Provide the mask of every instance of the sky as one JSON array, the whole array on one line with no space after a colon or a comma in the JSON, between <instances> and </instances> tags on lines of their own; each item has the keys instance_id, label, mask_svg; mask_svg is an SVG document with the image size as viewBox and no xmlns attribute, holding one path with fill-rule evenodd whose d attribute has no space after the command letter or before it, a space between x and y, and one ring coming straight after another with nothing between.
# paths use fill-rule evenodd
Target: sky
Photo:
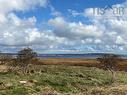
<instances>
[{"instance_id":1,"label":"sky","mask_svg":"<svg viewBox=\"0 0 127 95\"><path fill-rule=\"evenodd\" d=\"M47 54L65 53L110 53L127 54L127 0L0 0L0 52L16 52L24 48L29 47L38 52L39 53L49 53Z\"/></svg>"}]
</instances>

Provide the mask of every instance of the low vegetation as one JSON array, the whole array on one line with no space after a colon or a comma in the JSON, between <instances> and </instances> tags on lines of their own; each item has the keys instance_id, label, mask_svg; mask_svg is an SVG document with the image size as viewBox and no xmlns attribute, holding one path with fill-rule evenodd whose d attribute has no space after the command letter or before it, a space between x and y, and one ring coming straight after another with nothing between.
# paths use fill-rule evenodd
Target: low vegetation
<instances>
[{"instance_id":1,"label":"low vegetation","mask_svg":"<svg viewBox=\"0 0 127 95\"><path fill-rule=\"evenodd\" d=\"M127 73L125 72L121 72L117 71L116 80L113 84L110 84L111 78L111 74L107 71L99 69L93 67L91 68L80 66L73 66L55 65L35 65L37 66L32 66L29 68L27 69L33 70L33 68L36 72L29 74L24 74L21 72L19 73L18 71L12 72L1 72L0 75L0 95L44 95L44 92L45 94L47 90L47 93L59 93L63 94L68 93L74 93L71 95L78 93L100 93L98 91L102 90L101 93L103 93L110 88L115 89L121 89L120 86L121 85L122 87L127 85ZM107 93L111 93L110 90L109 92L105 92ZM92 94L93 95L99 95L97 94ZM125 93L124 91L120 93ZM91 95L91 94L87 94L87 95ZM123 95L125 94L120 94Z\"/></svg>"},{"instance_id":2,"label":"low vegetation","mask_svg":"<svg viewBox=\"0 0 127 95\"><path fill-rule=\"evenodd\" d=\"M43 59L43 63L40 59L37 58L37 53L33 51L33 50L29 48L26 48L18 52L18 55L14 57L5 55L1 57L0 74L0 95L126 95L127 93L127 72L123 71L118 71L116 68L121 60L122 59L115 55L104 55L97 59L98 60L70 59L60 59L56 61L56 59ZM82 64L77 65L76 60ZM115 76L114 78L114 73L118 73ZM86 64L88 65L84 65L84 62L88 63Z\"/></svg>"}]
</instances>

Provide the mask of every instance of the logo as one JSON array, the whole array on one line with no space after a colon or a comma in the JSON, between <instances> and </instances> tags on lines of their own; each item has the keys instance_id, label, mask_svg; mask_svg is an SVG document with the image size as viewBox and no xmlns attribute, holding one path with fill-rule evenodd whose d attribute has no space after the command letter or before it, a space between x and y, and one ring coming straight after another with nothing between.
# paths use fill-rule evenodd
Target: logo
<instances>
[{"instance_id":1,"label":"logo","mask_svg":"<svg viewBox=\"0 0 127 95\"><path fill-rule=\"evenodd\" d=\"M113 7L108 5L108 6L103 7L105 8L93 8L93 12L94 16L123 16L125 13L125 8L120 6Z\"/></svg>"}]
</instances>

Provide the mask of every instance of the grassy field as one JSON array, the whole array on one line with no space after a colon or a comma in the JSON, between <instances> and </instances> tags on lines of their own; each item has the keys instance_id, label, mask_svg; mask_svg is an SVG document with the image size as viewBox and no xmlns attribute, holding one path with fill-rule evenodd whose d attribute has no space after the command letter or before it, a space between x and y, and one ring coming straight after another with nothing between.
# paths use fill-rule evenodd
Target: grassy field
<instances>
[{"instance_id":1,"label":"grassy field","mask_svg":"<svg viewBox=\"0 0 127 95\"><path fill-rule=\"evenodd\" d=\"M2 68L0 74L0 95L127 95L127 73L123 71L116 71L116 79L115 83L111 84L111 74L107 71L93 67L78 66L58 65L34 65L36 66L31 65L29 69L33 69L37 71L31 74L27 74L19 73L15 71L11 72L2 72ZM0 67L5 69L8 67L4 66L0 66Z\"/></svg>"}]
</instances>

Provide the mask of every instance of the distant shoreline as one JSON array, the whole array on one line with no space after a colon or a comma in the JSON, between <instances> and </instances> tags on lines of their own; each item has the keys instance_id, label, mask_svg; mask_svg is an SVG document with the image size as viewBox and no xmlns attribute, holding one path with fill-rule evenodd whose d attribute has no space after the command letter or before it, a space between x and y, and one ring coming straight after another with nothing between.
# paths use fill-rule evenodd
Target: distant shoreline
<instances>
[{"instance_id":1,"label":"distant shoreline","mask_svg":"<svg viewBox=\"0 0 127 95\"><path fill-rule=\"evenodd\" d=\"M80 58L91 59L95 59L105 54L112 54L110 53L87 53L85 54L38 54L38 58ZM126 59L127 59L127 55L125 54L116 54L119 55L121 58ZM18 54L16 53L0 53L2 54L6 54L10 55L15 56Z\"/></svg>"}]
</instances>

